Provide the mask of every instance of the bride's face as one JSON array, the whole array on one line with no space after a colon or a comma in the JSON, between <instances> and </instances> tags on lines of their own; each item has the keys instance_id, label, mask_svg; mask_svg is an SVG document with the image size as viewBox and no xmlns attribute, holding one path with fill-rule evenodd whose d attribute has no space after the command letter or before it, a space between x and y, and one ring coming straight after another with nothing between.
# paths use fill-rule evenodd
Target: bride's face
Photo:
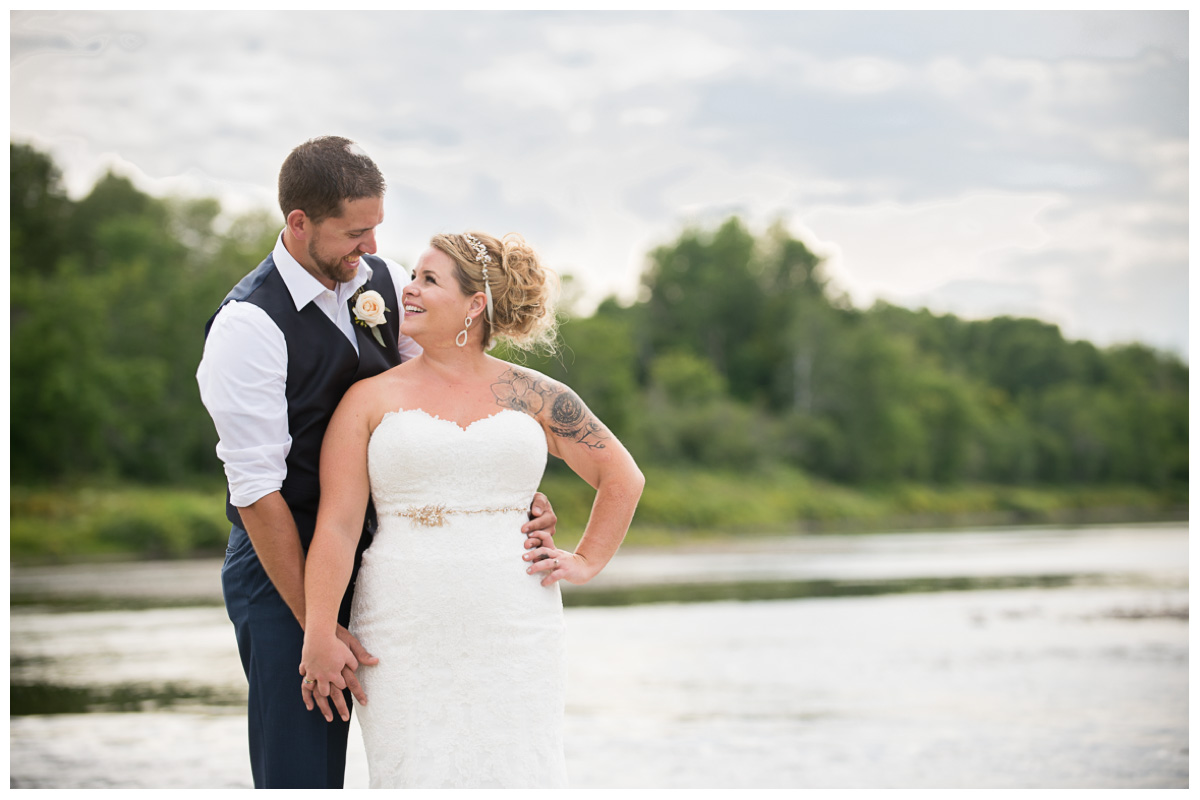
<instances>
[{"instance_id":1,"label":"bride's face","mask_svg":"<svg viewBox=\"0 0 1200 800\"><path fill-rule=\"evenodd\" d=\"M455 266L452 257L432 247L420 257L413 274L413 280L403 289L402 298L404 314L400 331L425 346L451 342L462 329L471 304L469 297L463 294L454 275Z\"/></svg>"}]
</instances>

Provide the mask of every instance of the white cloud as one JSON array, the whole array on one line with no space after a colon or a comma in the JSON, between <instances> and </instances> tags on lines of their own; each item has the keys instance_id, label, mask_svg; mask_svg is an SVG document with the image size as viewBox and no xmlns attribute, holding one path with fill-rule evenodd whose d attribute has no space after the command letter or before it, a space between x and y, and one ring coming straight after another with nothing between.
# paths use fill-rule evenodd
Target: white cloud
<instances>
[{"instance_id":1,"label":"white cloud","mask_svg":"<svg viewBox=\"0 0 1200 800\"><path fill-rule=\"evenodd\" d=\"M659 107L643 106L624 109L619 117L621 125L632 126L646 126L655 127L663 125L669 120L670 114L666 109Z\"/></svg>"},{"instance_id":2,"label":"white cloud","mask_svg":"<svg viewBox=\"0 0 1200 800\"><path fill-rule=\"evenodd\" d=\"M277 169L290 147L311 136L335 132L357 140L377 160L389 181L387 251L406 256L420 251L432 230L472 225L537 232L535 243L555 266L577 273L594 301L613 291L632 298L648 249L671 240L687 221L712 222L736 211L757 229L782 216L818 250L828 251L835 280L858 301L934 298L951 310L999 304L1099 331L1106 320L1159 343L1186 330L1186 311L1160 299L1186 295L1188 178L1186 34L1186 15L1047 15L1031 28L1021 15L891 15L888 38L869 29L870 16L761 14L311 13L14 12L11 23L10 132L50 149L77 197L112 163L148 191L213 194L230 210L272 206ZM1134 288L1142 292L1133 306L1119 298ZM1133 275L1169 287L1138 286Z\"/></svg>"},{"instance_id":3,"label":"white cloud","mask_svg":"<svg viewBox=\"0 0 1200 800\"><path fill-rule=\"evenodd\" d=\"M551 48L557 55L572 58L584 54L595 60L588 68L601 86L611 91L626 91L640 86L651 85L658 87L710 77L731 67L743 59L741 52L700 31L641 23L621 24L556 25L547 27L546 38Z\"/></svg>"},{"instance_id":4,"label":"white cloud","mask_svg":"<svg viewBox=\"0 0 1200 800\"><path fill-rule=\"evenodd\" d=\"M979 79L976 71L965 66L960 59L953 57L940 57L928 62L922 69L922 76L936 92L954 98L966 95L972 89L978 85Z\"/></svg>"},{"instance_id":5,"label":"white cloud","mask_svg":"<svg viewBox=\"0 0 1200 800\"><path fill-rule=\"evenodd\" d=\"M803 80L810 87L822 90L855 95L885 92L895 89L908 79L909 69L893 60L869 56L860 56L852 58L828 60L811 59L803 70Z\"/></svg>"},{"instance_id":6,"label":"white cloud","mask_svg":"<svg viewBox=\"0 0 1200 800\"><path fill-rule=\"evenodd\" d=\"M917 205L882 204L856 207L845 206L821 208L801 215L801 222L820 237L818 246L836 243L838 254L827 266L830 275L857 301L865 304L880 297L900 300L929 291L951 280L992 278L985 256L1006 248L1038 249L1049 239L1037 215L1059 199L1053 195L978 193L961 198Z\"/></svg>"},{"instance_id":7,"label":"white cloud","mask_svg":"<svg viewBox=\"0 0 1200 800\"><path fill-rule=\"evenodd\" d=\"M1137 167L1149 177L1154 192L1186 198L1188 187L1189 155L1189 143L1185 138L1165 137L1133 128L1111 130L1095 130L1090 136L1090 144L1096 154L1110 161L1126 163Z\"/></svg>"},{"instance_id":8,"label":"white cloud","mask_svg":"<svg viewBox=\"0 0 1200 800\"><path fill-rule=\"evenodd\" d=\"M592 24L550 24L541 29L547 49L535 49L525 52L504 52L463 75L462 84L466 89L526 108L546 107L567 113L592 104L600 97L650 86L661 92L675 84L708 78L736 64L742 56L735 50L699 32L686 30L664 30L648 24Z\"/></svg>"},{"instance_id":9,"label":"white cloud","mask_svg":"<svg viewBox=\"0 0 1200 800\"><path fill-rule=\"evenodd\" d=\"M828 258L827 271L859 306L878 299L973 318L1005 314L1038 317L1059 324L1069 337L1090 339L1102 344L1138 339L1186 353L1187 306L1184 292L1188 254L1186 208L1171 203L1080 204L1063 195L1012 194L1008 195L976 195L949 202L908 206L846 207L822 209L804 215L802 220ZM1180 281L1175 293L1163 281Z\"/></svg>"}]
</instances>

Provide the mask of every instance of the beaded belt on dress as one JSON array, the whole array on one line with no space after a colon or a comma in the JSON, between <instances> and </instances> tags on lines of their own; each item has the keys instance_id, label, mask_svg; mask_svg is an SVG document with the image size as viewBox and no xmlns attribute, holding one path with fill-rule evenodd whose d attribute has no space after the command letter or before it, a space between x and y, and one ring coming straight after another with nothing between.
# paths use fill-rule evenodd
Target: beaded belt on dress
<instances>
[{"instance_id":1,"label":"beaded belt on dress","mask_svg":"<svg viewBox=\"0 0 1200 800\"><path fill-rule=\"evenodd\" d=\"M439 527L445 525L445 516L451 514L466 514L470 515L503 513L508 512L527 512L528 508L515 506L473 509L452 508L440 505L410 506L402 509L383 512L384 514L410 518L417 524L429 527Z\"/></svg>"}]
</instances>

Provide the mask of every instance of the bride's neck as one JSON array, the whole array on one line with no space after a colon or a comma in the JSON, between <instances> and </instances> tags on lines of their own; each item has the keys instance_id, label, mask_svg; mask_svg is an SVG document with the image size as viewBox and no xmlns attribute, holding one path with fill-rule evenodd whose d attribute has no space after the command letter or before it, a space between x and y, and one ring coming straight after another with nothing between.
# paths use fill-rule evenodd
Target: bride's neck
<instances>
[{"instance_id":1,"label":"bride's neck","mask_svg":"<svg viewBox=\"0 0 1200 800\"><path fill-rule=\"evenodd\" d=\"M438 377L448 382L461 382L483 373L488 367L489 358L484 351L470 342L466 347L440 347L424 349L420 357L425 367Z\"/></svg>"}]
</instances>

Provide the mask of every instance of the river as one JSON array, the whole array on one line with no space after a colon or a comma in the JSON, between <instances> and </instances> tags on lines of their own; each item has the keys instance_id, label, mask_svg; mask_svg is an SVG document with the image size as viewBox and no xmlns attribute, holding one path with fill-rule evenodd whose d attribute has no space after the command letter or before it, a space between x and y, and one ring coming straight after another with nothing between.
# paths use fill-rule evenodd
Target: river
<instances>
[{"instance_id":1,"label":"river","mask_svg":"<svg viewBox=\"0 0 1200 800\"><path fill-rule=\"evenodd\" d=\"M577 788L1007 788L1184 788L1188 786L1188 527L1168 524L826 536L752 537L667 551L626 546L594 585L566 588L570 675L565 729L572 784ZM219 594L218 561L188 561L12 568L10 786L21 788L249 788L243 710L245 684ZM367 786L365 754L354 727L348 759L347 788Z\"/></svg>"}]
</instances>

